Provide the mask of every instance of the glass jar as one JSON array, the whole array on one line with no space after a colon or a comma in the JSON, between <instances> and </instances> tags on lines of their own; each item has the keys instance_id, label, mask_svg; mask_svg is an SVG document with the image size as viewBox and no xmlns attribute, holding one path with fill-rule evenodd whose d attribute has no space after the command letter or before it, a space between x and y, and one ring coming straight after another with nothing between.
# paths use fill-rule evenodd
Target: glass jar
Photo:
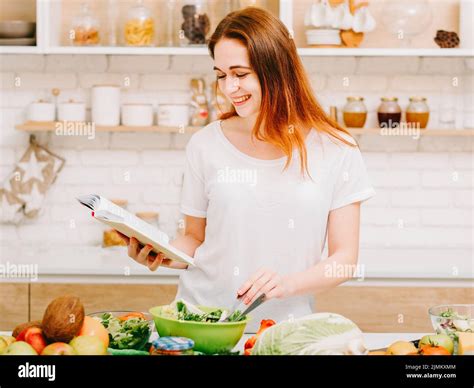
<instances>
[{"instance_id":1,"label":"glass jar","mask_svg":"<svg viewBox=\"0 0 474 388\"><path fill-rule=\"evenodd\" d=\"M96 45L100 42L99 23L89 10L89 5L86 3L82 3L80 14L73 18L72 24L72 28L70 32L70 38L73 45L81 46L85 46Z\"/></svg>"},{"instance_id":2,"label":"glass jar","mask_svg":"<svg viewBox=\"0 0 474 388\"><path fill-rule=\"evenodd\" d=\"M103 233L103 247L122 246L126 246L127 244L125 242L116 231L115 229L111 228L107 228ZM128 203L128 201L124 199L115 199L110 201L117 205L121 207L126 210Z\"/></svg>"},{"instance_id":3,"label":"glass jar","mask_svg":"<svg viewBox=\"0 0 474 388\"><path fill-rule=\"evenodd\" d=\"M150 46L154 44L155 30L155 22L149 9L143 5L143 0L137 0L136 4L129 9L124 28L124 32L125 44L129 46Z\"/></svg>"},{"instance_id":4,"label":"glass jar","mask_svg":"<svg viewBox=\"0 0 474 388\"><path fill-rule=\"evenodd\" d=\"M429 120L430 113L429 108L426 102L428 100L425 98L416 96L409 99L410 102L407 108L406 113L406 122L411 126L423 129L426 128L427 124Z\"/></svg>"},{"instance_id":5,"label":"glass jar","mask_svg":"<svg viewBox=\"0 0 474 388\"><path fill-rule=\"evenodd\" d=\"M149 351L150 355L191 355L195 352L193 351L194 345L194 341L191 339L183 337L174 337L170 336L168 337L161 337L153 341Z\"/></svg>"},{"instance_id":6,"label":"glass jar","mask_svg":"<svg viewBox=\"0 0 474 388\"><path fill-rule=\"evenodd\" d=\"M180 45L205 45L207 42L207 37L210 31L210 20L208 14L208 5L206 0L184 0L181 12L183 20L179 34L180 41Z\"/></svg>"},{"instance_id":7,"label":"glass jar","mask_svg":"<svg viewBox=\"0 0 474 388\"><path fill-rule=\"evenodd\" d=\"M367 117L367 109L364 103L364 98L359 96L347 96L347 102L343 109L343 117L344 123L346 127L355 128L363 128L365 124Z\"/></svg>"},{"instance_id":8,"label":"glass jar","mask_svg":"<svg viewBox=\"0 0 474 388\"><path fill-rule=\"evenodd\" d=\"M402 113L400 105L398 103L398 98L394 97L382 97L381 100L382 101L377 111L378 115L378 120L380 128L392 128L399 127Z\"/></svg>"}]
</instances>

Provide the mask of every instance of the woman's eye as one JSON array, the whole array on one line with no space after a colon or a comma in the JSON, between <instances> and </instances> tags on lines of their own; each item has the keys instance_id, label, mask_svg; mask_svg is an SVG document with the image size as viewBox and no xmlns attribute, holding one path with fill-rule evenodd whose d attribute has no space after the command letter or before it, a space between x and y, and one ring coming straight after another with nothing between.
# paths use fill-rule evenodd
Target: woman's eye
<instances>
[{"instance_id":1,"label":"woman's eye","mask_svg":"<svg viewBox=\"0 0 474 388\"><path fill-rule=\"evenodd\" d=\"M217 79L222 79L226 77L225 75L217 75Z\"/></svg>"},{"instance_id":2,"label":"woman's eye","mask_svg":"<svg viewBox=\"0 0 474 388\"><path fill-rule=\"evenodd\" d=\"M239 78L242 78L248 75L250 73L244 73L242 74L237 74L235 75Z\"/></svg>"}]
</instances>

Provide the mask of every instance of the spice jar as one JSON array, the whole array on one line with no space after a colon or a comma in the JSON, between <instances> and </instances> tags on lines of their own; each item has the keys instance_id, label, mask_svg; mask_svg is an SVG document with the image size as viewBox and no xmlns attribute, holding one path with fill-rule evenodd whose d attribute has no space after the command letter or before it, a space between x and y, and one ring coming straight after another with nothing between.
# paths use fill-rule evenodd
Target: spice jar
<instances>
[{"instance_id":1,"label":"spice jar","mask_svg":"<svg viewBox=\"0 0 474 388\"><path fill-rule=\"evenodd\" d=\"M363 128L365 124L367 117L367 109L364 103L364 98L359 96L349 96L345 105L343 109L343 117L344 123L346 127L355 128Z\"/></svg>"},{"instance_id":2,"label":"spice jar","mask_svg":"<svg viewBox=\"0 0 474 388\"><path fill-rule=\"evenodd\" d=\"M125 242L116 231L116 230L112 228L107 228L103 233L103 247L120 246L124 246L128 245ZM112 202L118 206L122 207L125 210L128 204L128 201L124 199L115 199L110 201Z\"/></svg>"},{"instance_id":3,"label":"spice jar","mask_svg":"<svg viewBox=\"0 0 474 388\"><path fill-rule=\"evenodd\" d=\"M202 45L207 43L207 36L210 31L210 20L208 16L207 5L207 1L201 0L191 0L184 2L186 3L181 10L183 18L183 23L181 24L180 41L182 45Z\"/></svg>"},{"instance_id":4,"label":"spice jar","mask_svg":"<svg viewBox=\"0 0 474 388\"><path fill-rule=\"evenodd\" d=\"M382 103L380 105L378 109L378 120L380 128L392 128L400 126L401 116L401 108L398 102L398 98L394 97L382 97L381 99Z\"/></svg>"},{"instance_id":5,"label":"spice jar","mask_svg":"<svg viewBox=\"0 0 474 388\"><path fill-rule=\"evenodd\" d=\"M70 33L70 38L73 44L79 46L92 45L96 45L100 42L99 25L97 20L90 11L87 3L83 3L81 6L81 10L80 14L73 18L72 25L72 29Z\"/></svg>"},{"instance_id":6,"label":"spice jar","mask_svg":"<svg viewBox=\"0 0 474 388\"><path fill-rule=\"evenodd\" d=\"M153 341L149 351L151 355L189 355L193 354L194 341L191 339L183 337L161 337Z\"/></svg>"},{"instance_id":7,"label":"spice jar","mask_svg":"<svg viewBox=\"0 0 474 388\"><path fill-rule=\"evenodd\" d=\"M130 46L150 46L154 43L155 27L155 23L148 8L144 6L142 0L138 0L136 4L132 7L130 9L128 13L128 17L125 24L124 31L125 43Z\"/></svg>"},{"instance_id":8,"label":"spice jar","mask_svg":"<svg viewBox=\"0 0 474 388\"><path fill-rule=\"evenodd\" d=\"M414 96L416 97L410 97L409 101L410 101L406 111L406 122L410 125L421 129L426 128L429 118L430 113L429 108L424 97Z\"/></svg>"}]
</instances>

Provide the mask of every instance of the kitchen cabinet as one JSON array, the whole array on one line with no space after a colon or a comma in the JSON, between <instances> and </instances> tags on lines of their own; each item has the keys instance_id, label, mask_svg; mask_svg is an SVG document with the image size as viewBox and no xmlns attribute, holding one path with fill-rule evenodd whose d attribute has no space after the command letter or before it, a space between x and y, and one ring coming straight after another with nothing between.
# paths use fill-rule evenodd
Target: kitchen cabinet
<instances>
[{"instance_id":1,"label":"kitchen cabinet","mask_svg":"<svg viewBox=\"0 0 474 388\"><path fill-rule=\"evenodd\" d=\"M151 307L170 303L174 299L177 289L177 285L165 285L161 284L151 285L123 284L60 284L40 283L31 285L30 303L31 309L30 320L41 319L44 311L51 300L62 295L71 294L78 296L84 305L86 314L101 311L128 310L148 311Z\"/></svg>"},{"instance_id":2,"label":"kitchen cabinet","mask_svg":"<svg viewBox=\"0 0 474 388\"><path fill-rule=\"evenodd\" d=\"M29 284L25 283L0 283L0 330L12 330L17 324L28 321L29 313Z\"/></svg>"},{"instance_id":3,"label":"kitchen cabinet","mask_svg":"<svg viewBox=\"0 0 474 388\"><path fill-rule=\"evenodd\" d=\"M37 46L0 46L0 53L23 54L99 54L122 55L208 55L208 47L167 47L163 46L151 47L101 46L89 46L75 47L67 44L67 35L73 15L78 12L80 2L68 0L42 1L36 0ZM413 56L470 57L474 56L473 50L468 48L464 49L458 48L451 49L429 48L409 48L385 47L376 40L367 48L324 48L306 47L304 36L304 14L311 4L311 0L269 0L261 1L257 0L256 5L264 7L274 14L278 16L293 34L300 56ZM449 14L449 21L444 21L445 28L456 30L457 24L455 4L436 4L436 12L441 15ZM219 0L210 0L212 31L223 14L223 2ZM167 16L163 14L166 7L159 7L159 2L155 0L149 4L154 4L159 34L164 34ZM102 27L107 31L109 23L107 6L111 3L103 2L98 9ZM117 2L120 12L124 12L134 2ZM372 36L377 36L384 32L382 27ZM0 4L11 3L7 0L0 0ZM167 39L161 36L159 40L161 44ZM122 26L116 26L119 35ZM28 0L31 4L34 0ZM430 35L429 41L433 40ZM447 14L445 8L449 10Z\"/></svg>"},{"instance_id":4,"label":"kitchen cabinet","mask_svg":"<svg viewBox=\"0 0 474 388\"><path fill-rule=\"evenodd\" d=\"M316 296L316 311L327 311L341 314L352 320L365 332L380 333L399 332L433 332L428 313L429 307L440 304L471 303L474 298L474 289L467 287L419 287L341 286ZM108 310L136 310L147 311L150 307L170 303L176 295L177 285L173 284L100 284L18 283L2 283L0 287L0 330L12 330L17 324L30 320L41 319L44 311L50 301L59 296L73 293L81 298L87 313Z\"/></svg>"}]
</instances>

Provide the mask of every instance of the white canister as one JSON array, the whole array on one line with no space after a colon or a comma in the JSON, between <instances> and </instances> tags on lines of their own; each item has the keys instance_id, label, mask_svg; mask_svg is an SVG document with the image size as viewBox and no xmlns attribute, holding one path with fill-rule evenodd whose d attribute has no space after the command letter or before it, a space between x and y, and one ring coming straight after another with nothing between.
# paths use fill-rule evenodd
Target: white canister
<instances>
[{"instance_id":1,"label":"white canister","mask_svg":"<svg viewBox=\"0 0 474 388\"><path fill-rule=\"evenodd\" d=\"M91 105L92 121L98 126L118 126L120 123L120 86L116 85L96 85L92 87Z\"/></svg>"},{"instance_id":2,"label":"white canister","mask_svg":"<svg viewBox=\"0 0 474 388\"><path fill-rule=\"evenodd\" d=\"M188 104L163 104L158 106L158 124L162 126L170 126L174 127L187 126L189 125L189 119L190 109Z\"/></svg>"},{"instance_id":3,"label":"white canister","mask_svg":"<svg viewBox=\"0 0 474 388\"><path fill-rule=\"evenodd\" d=\"M153 106L150 104L122 104L122 125L127 126L153 126Z\"/></svg>"},{"instance_id":4,"label":"white canister","mask_svg":"<svg viewBox=\"0 0 474 388\"><path fill-rule=\"evenodd\" d=\"M51 121L55 121L55 104L53 103L41 101L31 103L28 107L27 113L27 117L29 121L45 122Z\"/></svg>"},{"instance_id":5,"label":"white canister","mask_svg":"<svg viewBox=\"0 0 474 388\"><path fill-rule=\"evenodd\" d=\"M76 121L80 122L86 120L86 110L85 103L81 102L76 102L72 100L58 104L58 121Z\"/></svg>"}]
</instances>

